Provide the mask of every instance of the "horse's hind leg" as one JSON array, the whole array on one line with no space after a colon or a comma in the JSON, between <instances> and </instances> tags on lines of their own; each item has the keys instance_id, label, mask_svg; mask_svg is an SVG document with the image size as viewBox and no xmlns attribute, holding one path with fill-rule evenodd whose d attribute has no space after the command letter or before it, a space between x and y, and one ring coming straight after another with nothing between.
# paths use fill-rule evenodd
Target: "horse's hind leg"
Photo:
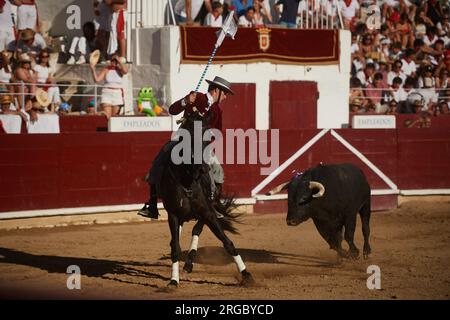
<instances>
[{"instance_id":1,"label":"horse's hind leg","mask_svg":"<svg viewBox=\"0 0 450 320\"><path fill-rule=\"evenodd\" d=\"M227 237L217 219L212 220L214 221L207 222L208 226L218 239L222 241L225 249L233 258L242 277L241 285L249 285L254 283L253 277L246 269L246 267L240 255L238 255L237 251L234 246L231 240Z\"/></svg>"},{"instance_id":2,"label":"horse's hind leg","mask_svg":"<svg viewBox=\"0 0 450 320\"><path fill-rule=\"evenodd\" d=\"M168 220L172 238L170 243L171 249L172 271L171 281L170 281L169 285L174 286L178 286L179 282L179 264L181 249L179 243L180 230L180 226L178 218L173 215L169 213Z\"/></svg>"},{"instance_id":3,"label":"horse's hind leg","mask_svg":"<svg viewBox=\"0 0 450 320\"><path fill-rule=\"evenodd\" d=\"M184 266L183 270L188 273L191 273L193 269L193 263L197 254L199 237L203 230L204 224L204 222L200 221L198 221L194 227L192 233L192 237L190 249Z\"/></svg>"}]
</instances>

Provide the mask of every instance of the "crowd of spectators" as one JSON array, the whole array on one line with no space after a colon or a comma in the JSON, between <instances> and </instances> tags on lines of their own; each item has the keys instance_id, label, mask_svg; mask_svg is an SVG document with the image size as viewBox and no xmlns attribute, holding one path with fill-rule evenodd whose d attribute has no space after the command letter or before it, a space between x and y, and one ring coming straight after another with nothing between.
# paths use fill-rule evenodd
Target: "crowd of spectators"
<instances>
[{"instance_id":1,"label":"crowd of spectators","mask_svg":"<svg viewBox=\"0 0 450 320\"><path fill-rule=\"evenodd\" d=\"M0 0L0 114L9 114L20 115L26 121L36 122L41 113L56 113L60 115L71 113L71 108L60 91L60 87L54 79L55 65L50 64L52 54L58 58L59 52L52 45L52 39L41 32L42 23L39 19L37 0ZM67 65L89 63L92 54L98 50L100 54L100 61L108 65L108 71L102 71L98 77L94 69L92 73L95 82L104 82L106 87L101 107L104 114L108 116L117 114L123 104L123 92L118 87L122 85L122 77L128 72L125 65L126 46L125 29L127 0L91 0L93 4L94 20L83 25L82 36L73 38L67 52L63 54L67 57ZM81 113L92 114L94 109L92 104L95 99L89 98L89 105ZM112 106L111 102L121 105Z\"/></svg>"},{"instance_id":2,"label":"crowd of spectators","mask_svg":"<svg viewBox=\"0 0 450 320\"><path fill-rule=\"evenodd\" d=\"M345 23L352 32L352 44L351 51L352 67L350 83L350 111L354 113L396 114L417 114L417 121L408 122L406 126L428 126L431 117L450 113L450 84L448 80L450 69L450 41L449 2L434 0L422 1L403 0L395 1L349 0L344 2L349 6L353 3L355 10L355 15ZM380 18L379 28L374 28L366 21L372 5L378 5Z\"/></svg>"}]
</instances>

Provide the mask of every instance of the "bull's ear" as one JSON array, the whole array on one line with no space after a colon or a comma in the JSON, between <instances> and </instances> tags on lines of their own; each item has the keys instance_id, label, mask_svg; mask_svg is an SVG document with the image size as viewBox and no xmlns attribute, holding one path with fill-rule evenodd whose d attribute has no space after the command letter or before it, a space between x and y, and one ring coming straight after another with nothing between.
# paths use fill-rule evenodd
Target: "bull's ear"
<instances>
[{"instance_id":1,"label":"bull's ear","mask_svg":"<svg viewBox=\"0 0 450 320\"><path fill-rule=\"evenodd\" d=\"M268 196L274 195L280 193L280 192L288 189L290 182L291 181L284 183L278 186L267 193L265 194Z\"/></svg>"}]
</instances>

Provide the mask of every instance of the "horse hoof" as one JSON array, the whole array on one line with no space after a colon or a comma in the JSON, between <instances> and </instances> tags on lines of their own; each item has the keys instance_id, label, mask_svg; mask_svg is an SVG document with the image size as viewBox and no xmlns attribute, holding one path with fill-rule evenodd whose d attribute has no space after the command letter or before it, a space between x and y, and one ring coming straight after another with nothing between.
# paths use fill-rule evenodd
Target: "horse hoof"
<instances>
[{"instance_id":1,"label":"horse hoof","mask_svg":"<svg viewBox=\"0 0 450 320\"><path fill-rule=\"evenodd\" d=\"M168 287L178 287L178 282L175 280L171 280L168 285Z\"/></svg>"},{"instance_id":2,"label":"horse hoof","mask_svg":"<svg viewBox=\"0 0 450 320\"><path fill-rule=\"evenodd\" d=\"M255 281L250 273L245 270L240 274L242 275L241 286L250 286L255 285Z\"/></svg>"},{"instance_id":3,"label":"horse hoof","mask_svg":"<svg viewBox=\"0 0 450 320\"><path fill-rule=\"evenodd\" d=\"M186 263L183 268L183 270L187 273L192 273L193 269L193 265L191 262L190 264Z\"/></svg>"}]
</instances>

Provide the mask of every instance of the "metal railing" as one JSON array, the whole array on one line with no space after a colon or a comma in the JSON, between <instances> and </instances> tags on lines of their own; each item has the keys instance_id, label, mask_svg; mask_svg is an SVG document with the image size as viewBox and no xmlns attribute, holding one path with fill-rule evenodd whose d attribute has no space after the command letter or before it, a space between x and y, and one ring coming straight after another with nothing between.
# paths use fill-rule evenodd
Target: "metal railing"
<instances>
[{"instance_id":1,"label":"metal railing","mask_svg":"<svg viewBox=\"0 0 450 320\"><path fill-rule=\"evenodd\" d=\"M75 84L57 83L53 84L33 83L25 83L0 83L0 98L3 96L9 96L13 97L13 102L16 107L20 107L23 112L26 102L26 97L34 97L35 93L27 93L26 88L34 87L39 88L49 87L69 88L77 89L75 92L66 93L64 89L59 95L63 100L67 102L74 98L94 98L94 104L95 112L99 112L100 100L103 88L110 88L110 86L94 84ZM138 95L141 88L132 88L132 96L133 110L135 110L135 105L139 99ZM161 102L161 106L164 106L167 100L165 90L163 90L163 96L157 102ZM13 92L8 91L8 87L12 87L16 90ZM123 107L121 112L125 111ZM124 87L120 89L126 90Z\"/></svg>"},{"instance_id":2,"label":"metal railing","mask_svg":"<svg viewBox=\"0 0 450 320\"><path fill-rule=\"evenodd\" d=\"M326 1L328 0L302 0L299 4L299 11L297 22L298 28L303 29L328 29L343 28L343 22L341 14L340 6L338 0Z\"/></svg>"}]
</instances>

